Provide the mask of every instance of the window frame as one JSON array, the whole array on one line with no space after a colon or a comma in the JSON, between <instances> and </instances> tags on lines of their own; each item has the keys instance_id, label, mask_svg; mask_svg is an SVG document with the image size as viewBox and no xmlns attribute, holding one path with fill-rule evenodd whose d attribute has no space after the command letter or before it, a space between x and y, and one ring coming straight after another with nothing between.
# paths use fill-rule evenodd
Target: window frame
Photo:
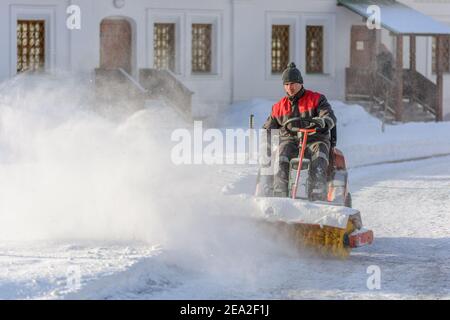
<instances>
[{"instance_id":1,"label":"window frame","mask_svg":"<svg viewBox=\"0 0 450 320\"><path fill-rule=\"evenodd\" d=\"M271 42L270 47L271 45L270 60L271 65L270 67L272 76L273 75L281 75L283 71L283 69L290 63L291 39L291 25L287 24L272 24L271 27ZM274 71L273 66L274 62L273 49L274 32L274 27L287 27L288 29L288 41L287 45L289 51L287 57L287 61L281 66L281 70L279 71Z\"/></svg>"},{"instance_id":2,"label":"window frame","mask_svg":"<svg viewBox=\"0 0 450 320\"><path fill-rule=\"evenodd\" d=\"M53 70L56 65L56 34L55 30L56 16L56 10L55 6L16 5L12 5L10 10L10 64L10 77L17 75L17 22L20 20L40 20L45 21L45 62L43 72L47 72Z\"/></svg>"},{"instance_id":3,"label":"window frame","mask_svg":"<svg viewBox=\"0 0 450 320\"><path fill-rule=\"evenodd\" d=\"M308 74L314 75L315 74L324 74L325 68L325 59L324 55L325 43L325 29L323 25L317 25L307 24L305 27L305 39L306 43L305 48L305 73ZM319 28L321 31L321 41L320 45L323 46L320 48L321 56L321 62L320 60L321 66L320 71L310 71L309 68L310 67L308 59L307 59L309 55L308 52L309 45L308 36L309 32L308 31L309 28Z\"/></svg>"},{"instance_id":4,"label":"window frame","mask_svg":"<svg viewBox=\"0 0 450 320\"><path fill-rule=\"evenodd\" d=\"M276 80L281 81L281 73L272 73L272 25L289 25L289 62L295 61L298 65L298 57L299 47L298 49L299 41L296 39L298 34L299 18L300 18L298 13L269 12L267 12L266 15L266 51L265 68L266 80Z\"/></svg>"},{"instance_id":5,"label":"window frame","mask_svg":"<svg viewBox=\"0 0 450 320\"><path fill-rule=\"evenodd\" d=\"M301 34L302 38L301 53L301 59L305 76L310 77L317 77L330 76L334 77L335 73L335 59L332 58L332 53L335 52L335 34L336 30L335 25L335 14L303 14L302 19ZM307 26L323 26L323 73L306 73L306 49L307 45L306 42L307 38L306 29Z\"/></svg>"},{"instance_id":6,"label":"window frame","mask_svg":"<svg viewBox=\"0 0 450 320\"><path fill-rule=\"evenodd\" d=\"M191 32L192 30L191 37L191 70L192 74L208 74L212 73L214 69L213 66L213 25L208 23L204 24L197 23L193 23L192 25L191 23ZM194 34L194 30L198 28L196 27L199 26L198 30L204 29L202 30L205 31L209 33L209 47L206 48L209 53L208 70L203 71L201 70L194 70L194 67L192 63L193 62L194 50L194 37L193 39Z\"/></svg>"},{"instance_id":7,"label":"window frame","mask_svg":"<svg viewBox=\"0 0 450 320\"><path fill-rule=\"evenodd\" d=\"M147 40L147 48L146 53L147 60L146 64L148 68L154 68L154 25L157 23L166 24L170 23L175 24L174 37L175 56L174 69L170 71L178 75L183 75L184 71L185 59L183 53L183 49L185 45L184 37L180 36L184 33L185 15L181 10L167 10L147 9L148 18L147 31L148 31Z\"/></svg>"},{"instance_id":8,"label":"window frame","mask_svg":"<svg viewBox=\"0 0 450 320\"><path fill-rule=\"evenodd\" d=\"M206 12L204 13L195 13L191 14L187 17L186 42L186 53L187 57L186 70L186 74L193 79L218 78L222 77L223 62L222 55L222 43L223 39L222 30L222 17L220 13ZM211 24L211 72L192 72L192 24Z\"/></svg>"},{"instance_id":9,"label":"window frame","mask_svg":"<svg viewBox=\"0 0 450 320\"><path fill-rule=\"evenodd\" d=\"M168 69L172 71L172 72L176 72L177 68L176 61L177 60L176 53L176 24L174 23L166 23L156 22L152 25L154 26L153 31L153 37L155 37L155 32L157 29L157 25L164 25L166 26L171 25L173 29L170 31L173 31L172 37L173 36L172 42L173 46L173 53L172 51L169 58L169 62ZM153 40L153 68L156 68L155 61L156 63L155 44L155 40ZM173 69L171 69L171 63L173 63ZM173 58L173 61L170 61L170 58Z\"/></svg>"},{"instance_id":10,"label":"window frame","mask_svg":"<svg viewBox=\"0 0 450 320\"><path fill-rule=\"evenodd\" d=\"M42 24L43 45L39 47L43 52L38 56L42 56L42 60L39 64L41 65L36 68L31 69L29 68L25 70L21 71L17 70L18 65L19 61L18 62L19 54L18 49L19 45L19 41L17 41L17 54L16 58L17 60L16 73L19 74L25 72L41 72L45 71L46 57L46 25L45 20L29 20L17 19L16 30L19 25L19 23L26 24L28 29L30 24L34 23L38 24ZM26 46L27 52L30 48L29 42ZM30 59L31 55L29 51L26 58ZM28 66L30 66L30 61L28 61ZM16 41L17 39L17 30L16 32ZM27 37L25 38L28 40L31 38Z\"/></svg>"}]
</instances>

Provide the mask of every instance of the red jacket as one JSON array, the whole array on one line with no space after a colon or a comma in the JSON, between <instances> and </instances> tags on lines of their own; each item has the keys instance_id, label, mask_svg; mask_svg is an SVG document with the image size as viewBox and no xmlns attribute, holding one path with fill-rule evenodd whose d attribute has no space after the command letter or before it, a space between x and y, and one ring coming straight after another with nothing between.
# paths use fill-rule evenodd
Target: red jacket
<instances>
[{"instance_id":1,"label":"red jacket","mask_svg":"<svg viewBox=\"0 0 450 320\"><path fill-rule=\"evenodd\" d=\"M322 117L327 124L327 129L320 133L316 133L310 137L309 141L312 142L320 140L325 141L335 140L335 132L336 118L330 104L328 102L324 95L303 88L294 98L285 97L273 105L271 114L266 121L263 128L268 130L273 129L280 129L280 140L292 139L297 140L297 135L288 131L283 128L283 124L289 119L295 117L307 118ZM334 132L333 139L331 139L332 136L330 132L332 129ZM334 145L334 141L330 142Z\"/></svg>"}]
</instances>

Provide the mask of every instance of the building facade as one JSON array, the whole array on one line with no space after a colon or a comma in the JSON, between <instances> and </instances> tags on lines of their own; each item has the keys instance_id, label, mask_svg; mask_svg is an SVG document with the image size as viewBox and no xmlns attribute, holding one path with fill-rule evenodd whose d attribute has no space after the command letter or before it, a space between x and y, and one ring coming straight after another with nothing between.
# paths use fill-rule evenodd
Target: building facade
<instances>
[{"instance_id":1,"label":"building facade","mask_svg":"<svg viewBox=\"0 0 450 320\"><path fill-rule=\"evenodd\" d=\"M0 7L0 81L14 77L18 73L36 69L49 71L60 70L92 76L96 68L122 68L137 79L140 69L167 68L193 93L193 105L215 105L211 109L222 108L233 102L257 97L275 99L284 94L280 79L281 72L289 61L294 61L301 70L307 87L324 93L331 99L345 100L346 94L346 69L358 58L351 50L362 51L370 45L370 39L357 39L357 26L365 26L366 22L357 14L337 4L335 0L165 0L2 0ZM435 41L429 36L416 39L416 71L435 82ZM450 26L450 2L436 1L402 0L401 2L445 24ZM444 71L443 114L450 117L450 76L448 67ZM396 40L388 30L380 30L380 40L386 49L395 52ZM409 63L409 38L405 37L403 53L405 69ZM447 66L450 58L446 54Z\"/></svg>"}]
</instances>

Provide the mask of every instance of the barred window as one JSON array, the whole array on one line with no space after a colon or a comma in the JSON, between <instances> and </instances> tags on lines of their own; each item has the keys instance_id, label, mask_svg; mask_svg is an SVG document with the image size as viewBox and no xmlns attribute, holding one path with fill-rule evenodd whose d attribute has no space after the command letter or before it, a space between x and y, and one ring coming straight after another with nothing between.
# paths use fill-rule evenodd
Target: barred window
<instances>
[{"instance_id":1,"label":"barred window","mask_svg":"<svg viewBox=\"0 0 450 320\"><path fill-rule=\"evenodd\" d=\"M192 72L206 73L211 72L212 59L212 24L192 24Z\"/></svg>"},{"instance_id":2,"label":"barred window","mask_svg":"<svg viewBox=\"0 0 450 320\"><path fill-rule=\"evenodd\" d=\"M289 33L290 25L272 25L272 73L281 73L285 69L289 62L289 52L290 48L289 37Z\"/></svg>"},{"instance_id":3,"label":"barred window","mask_svg":"<svg viewBox=\"0 0 450 320\"><path fill-rule=\"evenodd\" d=\"M175 72L175 24L171 23L154 23L154 67L158 69L169 69Z\"/></svg>"},{"instance_id":4,"label":"barred window","mask_svg":"<svg viewBox=\"0 0 450 320\"><path fill-rule=\"evenodd\" d=\"M449 73L450 71L450 37L447 36L442 38L443 50L443 66L442 68L443 72ZM436 74L436 37L432 37L432 72Z\"/></svg>"},{"instance_id":5,"label":"barred window","mask_svg":"<svg viewBox=\"0 0 450 320\"><path fill-rule=\"evenodd\" d=\"M323 26L315 26L311 25L306 27L306 73L323 73L323 41L324 33Z\"/></svg>"},{"instance_id":6,"label":"barred window","mask_svg":"<svg viewBox=\"0 0 450 320\"><path fill-rule=\"evenodd\" d=\"M45 20L34 20L30 21L22 20L17 20L17 73L28 71L34 71L43 69L45 64Z\"/></svg>"}]
</instances>

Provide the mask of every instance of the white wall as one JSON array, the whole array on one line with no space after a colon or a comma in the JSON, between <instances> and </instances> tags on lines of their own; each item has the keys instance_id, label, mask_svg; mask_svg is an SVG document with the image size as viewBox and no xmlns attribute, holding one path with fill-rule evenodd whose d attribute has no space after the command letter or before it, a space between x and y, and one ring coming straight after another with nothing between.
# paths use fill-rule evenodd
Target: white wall
<instances>
[{"instance_id":1,"label":"white wall","mask_svg":"<svg viewBox=\"0 0 450 320\"><path fill-rule=\"evenodd\" d=\"M134 35L133 44L134 53L133 60L133 75L137 76L139 69L153 67L153 58L152 54L153 42L152 26L156 15L162 12L166 15L173 15L181 17L178 28L181 46L177 48L180 61L179 69L177 75L191 90L195 92L194 101L212 105L225 106L231 102L231 1L226 0L208 1L204 0L176 1L161 1L141 0L125 1L125 6L119 9L114 7L112 0L11 0L0 2L0 44L2 48L10 48L0 52L0 81L15 75L15 52L15 19L10 17L11 8L17 8L21 12L48 13L50 23L47 27L51 33L47 40L50 47L50 57L46 61L46 65L51 69L69 70L75 73L83 73L91 76L95 68L99 67L100 59L100 22L107 17L123 17L130 21L132 26ZM204 22L213 23L214 36L214 71L207 75L191 75L191 48L190 44L191 30L191 23L200 23ZM66 9L71 3L81 7L81 30L69 30L66 26Z\"/></svg>"},{"instance_id":2,"label":"white wall","mask_svg":"<svg viewBox=\"0 0 450 320\"><path fill-rule=\"evenodd\" d=\"M336 59L336 52L343 53L349 50L346 46L346 40L350 36L344 32L345 23L337 22L337 16L342 14L341 8L337 8L335 0L313 1L300 0L296 1L284 0L275 1L265 0L234 0L233 4L234 26L233 34L234 38L234 83L233 92L234 100L244 100L254 97L276 99L284 95L281 79L281 75L271 75L270 66L271 23L291 24L292 49L290 60L295 62L302 73L306 87L312 90L320 91L330 98L344 98L344 90L342 76L345 65L345 59ZM305 26L309 23L323 23L325 27L325 75L309 75L305 73Z\"/></svg>"},{"instance_id":3,"label":"white wall","mask_svg":"<svg viewBox=\"0 0 450 320\"><path fill-rule=\"evenodd\" d=\"M70 58L68 29L65 26L65 11L70 1L60 0L49 0L45 1L25 0L0 1L0 46L2 49L0 52L0 81L13 77L16 73L17 50L16 43L16 21L19 19L41 19L46 21L46 67L49 71L58 69L63 70L67 70L69 65Z\"/></svg>"},{"instance_id":4,"label":"white wall","mask_svg":"<svg viewBox=\"0 0 450 320\"><path fill-rule=\"evenodd\" d=\"M0 52L0 81L9 78L10 74L10 52L9 48L10 44L9 38L10 40L9 9L9 4L6 2L0 2L0 48L4 48Z\"/></svg>"},{"instance_id":5,"label":"white wall","mask_svg":"<svg viewBox=\"0 0 450 320\"><path fill-rule=\"evenodd\" d=\"M194 93L194 105L206 105L205 110L193 110L199 114L215 112L232 102L258 97L276 99L284 95L280 75L271 75L270 68L271 23L285 22L292 26L291 60L295 62L303 74L306 88L324 93L330 99L343 99L345 94L345 68L349 66L350 52L350 27L355 24L363 24L362 18L342 7L338 7L335 0L312 1L308 0L171 0L128 0L122 9L115 8L112 0L4 0L0 1L0 47L5 49L0 51L0 81L15 75L15 18L21 15L43 17L48 20L49 36L47 65L49 69L58 69L91 75L99 65L100 53L100 22L107 17L125 17L131 22L134 32L133 75L137 76L138 69L153 67L153 22L172 21L177 22L177 75ZM191 23L208 22L214 24L214 72L207 75L191 75ZM309 23L323 23L325 27L325 75L309 75L305 73L305 26ZM431 3L401 0L407 4L450 25L450 3L442 2ZM417 69L435 81L431 72L430 39L417 37ZM68 30L65 25L67 17L66 8L72 4L80 5L82 12L82 30ZM450 75L444 75L444 113L450 113ZM394 43L388 32L383 31L381 40L392 50ZM409 62L407 39L405 45L405 66Z\"/></svg>"}]
</instances>

